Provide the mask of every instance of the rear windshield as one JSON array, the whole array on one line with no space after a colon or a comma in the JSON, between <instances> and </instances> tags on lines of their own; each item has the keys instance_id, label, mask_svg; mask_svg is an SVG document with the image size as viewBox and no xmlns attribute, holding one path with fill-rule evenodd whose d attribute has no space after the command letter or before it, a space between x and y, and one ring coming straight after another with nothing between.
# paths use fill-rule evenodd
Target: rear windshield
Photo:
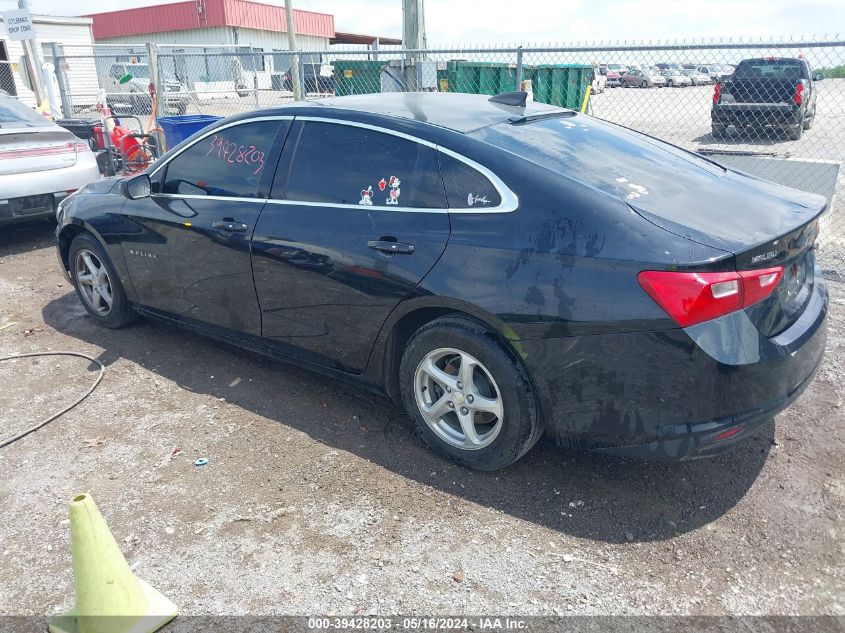
<instances>
[{"instance_id":1,"label":"rear windshield","mask_svg":"<svg viewBox=\"0 0 845 633\"><path fill-rule=\"evenodd\" d=\"M13 98L14 97L0 97L0 127L46 127L52 125L50 121L44 116Z\"/></svg>"},{"instance_id":2,"label":"rear windshield","mask_svg":"<svg viewBox=\"0 0 845 633\"><path fill-rule=\"evenodd\" d=\"M780 80L792 80L804 77L804 71L802 61L794 59L782 59L780 60L748 60L740 62L737 66L734 72L734 78L758 78Z\"/></svg>"},{"instance_id":3,"label":"rear windshield","mask_svg":"<svg viewBox=\"0 0 845 633\"><path fill-rule=\"evenodd\" d=\"M558 118L549 118L518 125L505 123L476 130L469 135L516 154L532 162L621 198L631 201L641 198L666 197L683 193L691 187L699 186L711 180L714 174L720 174L725 171L717 165L665 143L587 116L576 115Z\"/></svg>"}]
</instances>

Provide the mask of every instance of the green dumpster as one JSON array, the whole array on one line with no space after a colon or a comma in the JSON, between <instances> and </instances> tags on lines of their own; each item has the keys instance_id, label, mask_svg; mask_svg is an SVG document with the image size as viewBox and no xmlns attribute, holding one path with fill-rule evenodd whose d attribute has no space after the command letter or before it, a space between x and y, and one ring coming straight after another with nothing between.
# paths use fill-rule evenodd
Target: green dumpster
<instances>
[{"instance_id":1,"label":"green dumpster","mask_svg":"<svg viewBox=\"0 0 845 633\"><path fill-rule=\"evenodd\" d=\"M480 62L455 60L447 63L446 72L438 71L438 82L440 91L493 95L514 90L516 81L516 66L512 64L506 64L490 62Z\"/></svg>"},{"instance_id":2,"label":"green dumpster","mask_svg":"<svg viewBox=\"0 0 845 633\"><path fill-rule=\"evenodd\" d=\"M335 95L339 96L376 93L381 92L380 72L387 62L376 60L334 60Z\"/></svg>"},{"instance_id":3,"label":"green dumpster","mask_svg":"<svg viewBox=\"0 0 845 633\"><path fill-rule=\"evenodd\" d=\"M590 83L592 66L576 64L558 64L556 65L539 65L526 70L526 77L532 78L533 97L535 101L570 109L579 110L587 87Z\"/></svg>"}]
</instances>

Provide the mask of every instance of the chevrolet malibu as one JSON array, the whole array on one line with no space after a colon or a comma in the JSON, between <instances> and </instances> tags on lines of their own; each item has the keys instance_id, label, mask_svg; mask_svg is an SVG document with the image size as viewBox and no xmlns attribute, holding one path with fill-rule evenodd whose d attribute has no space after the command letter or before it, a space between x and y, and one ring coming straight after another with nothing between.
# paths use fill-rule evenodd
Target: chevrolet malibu
<instances>
[{"instance_id":1,"label":"chevrolet malibu","mask_svg":"<svg viewBox=\"0 0 845 633\"><path fill-rule=\"evenodd\" d=\"M522 457L545 432L566 447L661 459L686 459L714 454L744 439L800 395L819 365L825 345L826 288L815 262L814 245L825 199L744 175L650 137L571 111L525 101L525 92L495 96L399 93L334 98L277 107L225 119L187 139L139 176L93 182L61 205L57 238L59 258L89 316L106 327L123 327L142 314L384 393L405 407L421 439L435 451L464 465L485 470L500 469Z\"/></svg>"}]
</instances>

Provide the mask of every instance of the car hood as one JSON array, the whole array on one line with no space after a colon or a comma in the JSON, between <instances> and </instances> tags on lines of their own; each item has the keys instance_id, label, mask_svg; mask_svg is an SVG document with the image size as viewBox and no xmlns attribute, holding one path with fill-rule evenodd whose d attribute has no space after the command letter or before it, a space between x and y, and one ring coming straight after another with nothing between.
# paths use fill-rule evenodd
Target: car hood
<instances>
[{"instance_id":1,"label":"car hood","mask_svg":"<svg viewBox=\"0 0 845 633\"><path fill-rule=\"evenodd\" d=\"M115 190L116 186L124 179L118 176L109 177L90 182L80 189L78 193L81 194L108 194Z\"/></svg>"}]
</instances>

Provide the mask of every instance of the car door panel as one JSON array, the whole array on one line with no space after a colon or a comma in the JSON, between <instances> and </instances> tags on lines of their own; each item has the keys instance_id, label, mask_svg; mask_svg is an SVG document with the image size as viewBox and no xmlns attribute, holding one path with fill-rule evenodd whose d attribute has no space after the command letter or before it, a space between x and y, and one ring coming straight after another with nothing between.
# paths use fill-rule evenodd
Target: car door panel
<instances>
[{"instance_id":1,"label":"car door panel","mask_svg":"<svg viewBox=\"0 0 845 633\"><path fill-rule=\"evenodd\" d=\"M214 131L176 155L153 174L154 193L148 198L128 201L124 211L134 228L123 235L122 249L140 305L210 325L258 336L261 332L261 318L253 282L249 240L265 203L282 142L291 123L288 117L238 123Z\"/></svg>"},{"instance_id":2,"label":"car door panel","mask_svg":"<svg viewBox=\"0 0 845 633\"><path fill-rule=\"evenodd\" d=\"M219 218L229 217L254 227L263 205L263 201L248 202L231 200L172 197L166 194L155 194L148 199L135 201L130 216L138 232L124 236L122 247L132 281L142 305L183 317L256 335L260 335L260 318L252 278L249 232L228 232L211 226Z\"/></svg>"},{"instance_id":3,"label":"car door panel","mask_svg":"<svg viewBox=\"0 0 845 633\"><path fill-rule=\"evenodd\" d=\"M434 149L405 140L394 143L395 137L383 138L343 129L337 123L302 141L304 124L297 120L285 148L271 198L258 221L252 243L254 279L262 315L262 334L272 347L307 360L352 373L364 371L377 334L393 308L417 286L443 253L449 236L449 219ZM327 191L337 189L335 179L346 178L349 198L333 199ZM312 155L305 167L294 169L308 152L317 153L321 146L332 147L332 154ZM316 170L322 172L308 179L313 189L295 181ZM405 159L394 153L406 150L416 152L414 159ZM386 243L397 244L396 253L385 249ZM415 200L425 208L405 207Z\"/></svg>"}]
</instances>

